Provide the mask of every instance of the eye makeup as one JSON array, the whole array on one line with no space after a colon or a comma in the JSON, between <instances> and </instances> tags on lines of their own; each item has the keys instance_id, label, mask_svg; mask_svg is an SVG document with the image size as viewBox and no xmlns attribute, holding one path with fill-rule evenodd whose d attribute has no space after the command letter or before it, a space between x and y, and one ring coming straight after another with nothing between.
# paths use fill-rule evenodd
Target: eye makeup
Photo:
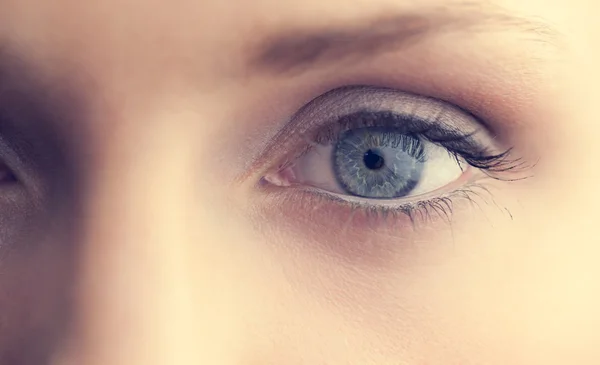
<instances>
[{"instance_id":1,"label":"eye makeup","mask_svg":"<svg viewBox=\"0 0 600 365\"><path fill-rule=\"evenodd\" d=\"M410 220L431 217L433 211L440 216L448 216L453 210L454 199L463 198L469 201L488 195L489 190L485 188L484 181L497 180L511 181L522 178L527 166L520 158L516 157L512 148L498 138L486 123L463 109L437 99L401 92L393 89L364 86L350 86L333 90L317 98L298 111L288 126L280 131L261 159L270 159L259 180L259 188L268 193L281 189L277 194L293 194L302 194L303 199L318 198L322 203L328 199L331 204L356 213L369 215L370 222L374 216L396 216L401 213ZM463 172L456 181L448 181L441 187L414 196L388 199L384 196L374 199L366 194L358 196L347 189L340 191L322 189L298 178L298 164L304 157L325 146L337 146L345 135L361 129L391 133L397 136L411 136L425 143L433 144L447 153ZM355 156L355 163L373 163L371 149L365 149L364 162L359 153ZM334 159L323 155L323 165L332 164ZM430 175L435 177L439 170L432 169ZM328 173L335 177L336 171ZM426 156L422 163L427 164ZM388 142L395 139L387 137ZM395 147L391 144L383 147ZM365 191L360 188L353 191Z\"/></svg>"},{"instance_id":2,"label":"eye makeup","mask_svg":"<svg viewBox=\"0 0 600 365\"><path fill-rule=\"evenodd\" d=\"M273 139L254 166L259 166L272 159L274 155L284 156L283 160L290 160L303 153L302 148L298 151L298 144L305 142L304 151L314 145L334 142L342 132L355 128L374 126L381 127L394 127L401 133L419 134L436 143L444 143L446 148L458 148L459 142L465 152L469 151L474 159L478 154L496 155L506 151L507 147L499 143L492 129L481 120L469 113L455 106L436 99L402 92L387 88L379 88L367 86L349 86L330 91L315 99L299 110L290 121Z\"/></svg>"}]
</instances>

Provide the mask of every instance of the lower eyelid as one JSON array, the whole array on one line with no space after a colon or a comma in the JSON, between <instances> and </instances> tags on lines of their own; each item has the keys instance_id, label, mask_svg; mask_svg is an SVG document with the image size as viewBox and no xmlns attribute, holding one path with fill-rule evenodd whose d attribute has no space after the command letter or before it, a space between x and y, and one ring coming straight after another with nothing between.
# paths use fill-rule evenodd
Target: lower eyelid
<instances>
[{"instance_id":1,"label":"lower eyelid","mask_svg":"<svg viewBox=\"0 0 600 365\"><path fill-rule=\"evenodd\" d=\"M330 193L302 188L282 188L269 185L263 189L254 212L261 216L256 222L268 222L267 226L274 227L281 233L314 247L319 251L329 250L353 260L370 260L377 256L377 260L388 260L392 251L413 245L416 240L425 240L432 244L451 239L451 235L445 238L440 237L457 225L470 224L470 220L496 210L508 218L512 218L504 206L499 205L492 194L499 185L505 183L480 175L473 175L464 185L455 190L429 200L421 200L408 204L385 207L341 199ZM264 230L264 223L258 224L257 229ZM265 234L272 234L272 227Z\"/></svg>"},{"instance_id":2,"label":"lower eyelid","mask_svg":"<svg viewBox=\"0 0 600 365\"><path fill-rule=\"evenodd\" d=\"M404 213L409 209L419 206L428 201L439 199L444 199L451 198L454 192L467 190L471 186L480 184L484 180L494 180L474 168L466 168L461 177L452 183L429 193L410 197L390 200L384 199L372 199L352 196L341 193L335 193L314 187L301 185L276 185L269 183L261 185L262 192L269 198L277 197L279 199L285 199L287 193L289 194L288 198L292 200L305 202L311 199L316 199L322 203L326 202L335 205L339 205L339 209L374 212L379 211L388 214ZM311 211L317 210L316 205L311 204L306 208Z\"/></svg>"},{"instance_id":3,"label":"lower eyelid","mask_svg":"<svg viewBox=\"0 0 600 365\"><path fill-rule=\"evenodd\" d=\"M422 194L400 198L390 199L377 199L357 197L341 193L336 193L324 190L316 187L304 186L292 187L295 189L301 189L333 200L342 203L355 205L356 208L376 209L381 208L387 210L393 209L402 210L408 206L418 204L432 199L441 198L446 198L455 191L468 186L488 177L474 168L466 167L460 177L451 183L432 191Z\"/></svg>"}]
</instances>

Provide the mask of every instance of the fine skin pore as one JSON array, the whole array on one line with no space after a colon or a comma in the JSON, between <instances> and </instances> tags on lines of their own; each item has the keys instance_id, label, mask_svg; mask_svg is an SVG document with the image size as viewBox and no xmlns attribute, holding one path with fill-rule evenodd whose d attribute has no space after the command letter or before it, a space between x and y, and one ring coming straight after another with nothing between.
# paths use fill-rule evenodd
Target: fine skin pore
<instances>
[{"instance_id":1,"label":"fine skin pore","mask_svg":"<svg viewBox=\"0 0 600 365\"><path fill-rule=\"evenodd\" d=\"M600 98L598 2L589 0L493 0L489 1L317 0L149 0L0 0L0 364L180 365L337 364L417 365L520 364L600 364L600 248L598 244L600 132L597 107ZM470 134L486 153L509 150L510 169L492 169L465 157L458 178L444 180L443 169L423 170L421 178L433 187L423 194L390 201L351 196L327 179L336 175L320 151L330 151L343 128L352 128L356 120L341 125L339 117L353 113L366 121L365 107L444 123L457 133Z\"/></svg>"}]
</instances>

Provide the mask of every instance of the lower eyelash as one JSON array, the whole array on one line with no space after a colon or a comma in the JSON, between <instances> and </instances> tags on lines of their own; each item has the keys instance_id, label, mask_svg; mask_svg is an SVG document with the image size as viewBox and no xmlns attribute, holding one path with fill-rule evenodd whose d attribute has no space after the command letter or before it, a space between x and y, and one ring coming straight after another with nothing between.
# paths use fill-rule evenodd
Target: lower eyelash
<instances>
[{"instance_id":1,"label":"lower eyelash","mask_svg":"<svg viewBox=\"0 0 600 365\"><path fill-rule=\"evenodd\" d=\"M358 200L347 198L318 189L301 189L319 197L344 205L349 209L351 216L361 214L374 224L379 224L390 221L394 222L402 218L409 218L414 230L420 225L424 225L436 220L440 220L448 224L452 224L455 202L459 200L465 200L470 205L483 212L482 204L495 207L512 219L512 215L508 209L497 204L490 189L485 184L486 180L495 178L485 177L480 178L444 195L423 200L398 204L383 205L379 202L371 203L366 200Z\"/></svg>"},{"instance_id":2,"label":"lower eyelash","mask_svg":"<svg viewBox=\"0 0 600 365\"><path fill-rule=\"evenodd\" d=\"M402 213L407 215L413 223L416 222L429 221L437 217L445 221L450 224L452 222L453 206L455 199L464 199L472 206L483 212L479 202L480 201L487 205L493 205L502 211L507 212L512 220L512 216L507 208L501 208L495 201L493 195L489 189L481 183L473 183L456 190L447 196L434 198L429 200L419 202L414 206L402 211Z\"/></svg>"}]
</instances>

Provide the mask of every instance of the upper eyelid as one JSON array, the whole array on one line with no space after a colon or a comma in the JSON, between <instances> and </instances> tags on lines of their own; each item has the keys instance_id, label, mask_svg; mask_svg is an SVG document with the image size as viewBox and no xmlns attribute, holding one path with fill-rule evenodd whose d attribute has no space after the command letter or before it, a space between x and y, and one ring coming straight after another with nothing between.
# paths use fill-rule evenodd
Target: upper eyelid
<instances>
[{"instance_id":1,"label":"upper eyelid","mask_svg":"<svg viewBox=\"0 0 600 365\"><path fill-rule=\"evenodd\" d=\"M375 112L388 111L393 114L407 116L429 122L426 124L436 124L450 126L457 130L473 130L474 126L483 127L489 134L495 134L494 129L487 123L470 112L451 103L439 99L418 95L384 87L380 87L356 85L357 86L347 86L329 91L314 99L299 110L291 119L290 123L281 130L277 135L303 135L312 130L317 126L337 121L342 117L358 112L368 110Z\"/></svg>"},{"instance_id":2,"label":"upper eyelid","mask_svg":"<svg viewBox=\"0 0 600 365\"><path fill-rule=\"evenodd\" d=\"M418 95L384 87L353 85L334 89L317 97L298 110L291 119L271 140L261 155L253 162L249 171L238 179L239 183L251 176L255 171L268 162L273 162L273 155L286 156L290 154L298 138L303 138L306 143L314 143L309 137L311 133L349 113L365 108L365 105L369 105L374 109L395 111L397 114L414 115L416 111L409 106L414 107L415 103L410 101L419 101L420 105L428 105L428 112L418 111L419 118L431 120L444 121L454 129L472 133L474 126L479 126L486 130L490 135L495 135L486 123L469 112L453 104L434 98Z\"/></svg>"}]
</instances>

